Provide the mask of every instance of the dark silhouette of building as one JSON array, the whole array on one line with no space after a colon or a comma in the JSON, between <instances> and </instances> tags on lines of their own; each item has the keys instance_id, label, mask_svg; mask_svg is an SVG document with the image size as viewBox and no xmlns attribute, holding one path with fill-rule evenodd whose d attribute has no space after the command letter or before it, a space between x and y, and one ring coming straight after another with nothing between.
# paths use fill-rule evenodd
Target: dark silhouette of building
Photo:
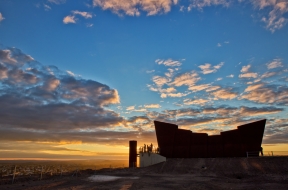
<instances>
[{"instance_id":1,"label":"dark silhouette of building","mask_svg":"<svg viewBox=\"0 0 288 190\"><path fill-rule=\"evenodd\" d=\"M212 135L210 136L206 133L194 133L190 130L178 129L178 126L174 124L157 121L154 121L156 134L159 148L160 146L160 155L164 156L168 158L184 158L227 157L246 157L248 152L257 152L261 151L261 147L266 121L266 119L238 126L237 129L223 132L219 135ZM260 156L257 153L256 156Z\"/></svg>"}]
</instances>

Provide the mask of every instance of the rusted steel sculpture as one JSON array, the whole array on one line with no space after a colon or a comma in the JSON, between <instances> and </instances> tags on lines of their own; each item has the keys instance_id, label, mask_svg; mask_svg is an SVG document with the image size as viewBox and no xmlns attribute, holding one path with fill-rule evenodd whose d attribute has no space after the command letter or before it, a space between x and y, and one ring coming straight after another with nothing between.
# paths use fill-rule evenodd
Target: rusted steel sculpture
<instances>
[{"instance_id":1,"label":"rusted steel sculpture","mask_svg":"<svg viewBox=\"0 0 288 190\"><path fill-rule=\"evenodd\" d=\"M247 152L256 151L261 151L261 147L266 121L266 119L258 121L239 126L235 130L225 131L218 135L213 135L209 136L205 133L194 133L190 130L178 129L178 126L174 124L157 121L154 121L157 139L160 150L160 155L164 156L168 158L189 158L222 157L246 157Z\"/></svg>"}]
</instances>

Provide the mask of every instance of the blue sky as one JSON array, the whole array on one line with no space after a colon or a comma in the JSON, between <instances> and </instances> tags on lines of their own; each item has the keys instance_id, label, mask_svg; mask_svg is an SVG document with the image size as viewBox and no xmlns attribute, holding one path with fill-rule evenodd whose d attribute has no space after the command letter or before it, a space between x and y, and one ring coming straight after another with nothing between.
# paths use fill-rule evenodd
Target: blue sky
<instances>
[{"instance_id":1,"label":"blue sky","mask_svg":"<svg viewBox=\"0 0 288 190\"><path fill-rule=\"evenodd\" d=\"M1 113L3 119L0 124L1 138L0 149L7 152L7 158L48 158L52 157L65 158L94 158L105 158L112 155L116 158L126 158L128 140L135 139L142 143L147 141L156 143L153 124L154 119L178 124L180 128L185 128L197 132L205 132L218 135L220 131L232 129L241 124L264 118L268 119L263 144L272 150L287 149L288 122L287 118L288 90L287 84L288 34L288 0L193 0L189 1L171 0L134 0L92 0L82 1L60 0L32 0L28 2L19 0L1 0L0 5L0 45ZM26 142L32 149L19 152L19 146Z\"/></svg>"}]
</instances>

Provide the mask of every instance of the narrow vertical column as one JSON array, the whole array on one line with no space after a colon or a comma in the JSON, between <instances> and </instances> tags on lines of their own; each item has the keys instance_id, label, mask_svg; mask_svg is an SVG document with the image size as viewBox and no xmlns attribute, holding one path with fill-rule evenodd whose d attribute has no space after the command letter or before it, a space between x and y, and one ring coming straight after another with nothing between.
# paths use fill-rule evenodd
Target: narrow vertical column
<instances>
[{"instance_id":1,"label":"narrow vertical column","mask_svg":"<svg viewBox=\"0 0 288 190\"><path fill-rule=\"evenodd\" d=\"M137 165L137 141L133 140L131 141L129 141L129 165L130 169L132 167L136 167Z\"/></svg>"}]
</instances>

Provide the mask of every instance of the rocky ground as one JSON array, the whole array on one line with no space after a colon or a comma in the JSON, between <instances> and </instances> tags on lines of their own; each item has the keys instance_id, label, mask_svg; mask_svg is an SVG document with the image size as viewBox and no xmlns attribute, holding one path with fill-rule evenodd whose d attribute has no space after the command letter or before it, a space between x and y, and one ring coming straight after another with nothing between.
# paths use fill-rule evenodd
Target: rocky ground
<instances>
[{"instance_id":1,"label":"rocky ground","mask_svg":"<svg viewBox=\"0 0 288 190\"><path fill-rule=\"evenodd\" d=\"M142 168L124 168L114 169L86 170L79 172L81 173L72 177L72 173L64 176L46 176L40 181L37 176L16 177L13 185L10 178L1 179L0 189L27 190L49 189L68 190L76 190L97 189L101 190L116 189L128 190L145 189L153 190L176 189L262 189L274 189L281 190L288 189L288 157L261 157L257 158L206 158L184 159L170 159L163 163L148 167ZM108 176L114 176L118 178L111 178Z\"/></svg>"}]
</instances>

